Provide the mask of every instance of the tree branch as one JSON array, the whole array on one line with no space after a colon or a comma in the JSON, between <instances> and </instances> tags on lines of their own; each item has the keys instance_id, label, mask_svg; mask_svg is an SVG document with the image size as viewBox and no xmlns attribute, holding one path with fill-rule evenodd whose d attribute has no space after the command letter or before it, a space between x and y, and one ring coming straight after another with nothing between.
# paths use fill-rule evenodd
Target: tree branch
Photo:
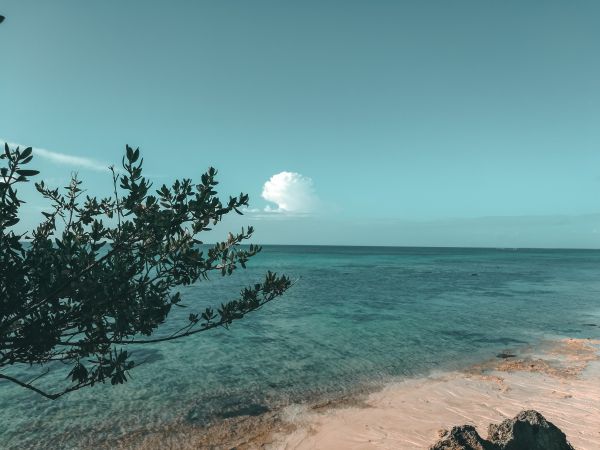
<instances>
[{"instance_id":1,"label":"tree branch","mask_svg":"<svg viewBox=\"0 0 600 450\"><path fill-rule=\"evenodd\" d=\"M14 383L20 386L31 390L49 399L53 400L58 398L67 393L72 391L77 390L92 383L90 382L76 385L66 389L60 393L50 394L41 390L30 384L21 381L13 377L4 374L0 374L0 379L5 379Z\"/></svg>"}]
</instances>

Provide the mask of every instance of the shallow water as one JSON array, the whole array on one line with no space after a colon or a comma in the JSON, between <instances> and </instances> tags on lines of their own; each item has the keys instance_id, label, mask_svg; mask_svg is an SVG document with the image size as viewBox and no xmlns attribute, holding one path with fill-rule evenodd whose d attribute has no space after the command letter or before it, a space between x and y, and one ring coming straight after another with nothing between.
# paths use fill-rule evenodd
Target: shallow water
<instances>
[{"instance_id":1,"label":"shallow water","mask_svg":"<svg viewBox=\"0 0 600 450\"><path fill-rule=\"evenodd\" d=\"M284 297L232 325L231 330L214 330L184 340L134 348L135 360L145 364L132 372L133 379L122 387L100 386L73 393L52 402L5 382L0 382L0 448L76 448L82 446L84 436L110 440L131 431L155 428L179 420L197 424L211 424L225 417L257 414L283 405L323 396L332 397L394 379L461 367L494 356L497 352L557 337L600 337L600 251L576 250L534 250L267 246L252 262L248 270L182 290L186 303L198 305L198 309L234 297L241 287L259 280L268 268L299 279ZM165 335L178 329L191 310L175 310L163 330ZM48 375L46 382L65 383L63 375Z\"/></svg>"}]
</instances>

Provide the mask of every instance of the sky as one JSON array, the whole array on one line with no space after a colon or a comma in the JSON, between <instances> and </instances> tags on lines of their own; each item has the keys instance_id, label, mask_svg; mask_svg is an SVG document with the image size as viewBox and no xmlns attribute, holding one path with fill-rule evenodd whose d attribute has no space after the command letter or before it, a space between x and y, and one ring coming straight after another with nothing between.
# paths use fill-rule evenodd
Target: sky
<instances>
[{"instance_id":1,"label":"sky","mask_svg":"<svg viewBox=\"0 0 600 450\"><path fill-rule=\"evenodd\" d=\"M109 194L111 183L106 167L120 162L126 144L141 148L145 170L157 187L183 177L197 179L210 165L218 168L222 195L249 193L252 205L243 217L228 218L207 239L218 239L246 224L256 227L255 241L264 244L376 245L600 248L600 1L525 1L251 1L65 1L1 0L0 13L7 18L0 28L0 141L34 147L34 167L42 172L38 178L61 187L75 171L91 195ZM26 201L19 230L31 229L40 219L44 204L29 186L20 190Z\"/></svg>"}]
</instances>

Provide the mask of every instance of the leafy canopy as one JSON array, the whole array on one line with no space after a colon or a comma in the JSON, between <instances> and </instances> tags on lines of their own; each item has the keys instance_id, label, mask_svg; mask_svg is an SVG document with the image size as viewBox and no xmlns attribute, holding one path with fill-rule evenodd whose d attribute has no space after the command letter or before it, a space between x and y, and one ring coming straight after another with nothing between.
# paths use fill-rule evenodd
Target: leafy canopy
<instances>
[{"instance_id":1,"label":"leafy canopy","mask_svg":"<svg viewBox=\"0 0 600 450\"><path fill-rule=\"evenodd\" d=\"M139 151L127 146L121 172L111 167L114 194L107 199L86 196L76 175L63 190L49 188L43 182L35 183L36 190L51 203L51 210L42 213L45 219L31 233L17 234L11 228L19 222L19 208L22 202L15 187L39 173L24 167L33 159L32 148L11 150L6 143L1 157L6 166L0 168L0 377L54 399L68 392L105 381L117 384L127 381L128 371L136 367L125 347L182 338L217 327L225 327L284 293L291 285L289 278L268 271L263 281L241 290L240 296L217 307L191 313L176 333L169 335L154 335L173 307L185 306L177 287L208 279L210 272L230 275L262 249L256 245L239 246L253 234L252 226L203 251L197 236L219 222L224 215L248 205L248 197L245 193L222 202L215 191L217 170L210 168L196 185L190 179L176 180L170 188L164 185L151 195L151 183L142 176L142 161ZM10 368L28 365L43 366L58 360L70 367L70 382L52 392L43 391L32 381L22 380L8 374Z\"/></svg>"}]
</instances>

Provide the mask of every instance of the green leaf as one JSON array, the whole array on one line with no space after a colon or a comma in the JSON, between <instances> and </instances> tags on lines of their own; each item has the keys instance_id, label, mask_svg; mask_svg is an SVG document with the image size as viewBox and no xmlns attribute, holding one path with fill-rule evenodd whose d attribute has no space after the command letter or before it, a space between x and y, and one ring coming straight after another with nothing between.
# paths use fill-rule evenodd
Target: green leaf
<instances>
[{"instance_id":1,"label":"green leaf","mask_svg":"<svg viewBox=\"0 0 600 450\"><path fill-rule=\"evenodd\" d=\"M21 158L24 159L31 155L32 153L32 147L27 147L21 154Z\"/></svg>"},{"instance_id":2,"label":"green leaf","mask_svg":"<svg viewBox=\"0 0 600 450\"><path fill-rule=\"evenodd\" d=\"M35 170L19 169L15 171L17 172L16 173L23 176L34 176L40 173L38 172L40 171Z\"/></svg>"}]
</instances>

